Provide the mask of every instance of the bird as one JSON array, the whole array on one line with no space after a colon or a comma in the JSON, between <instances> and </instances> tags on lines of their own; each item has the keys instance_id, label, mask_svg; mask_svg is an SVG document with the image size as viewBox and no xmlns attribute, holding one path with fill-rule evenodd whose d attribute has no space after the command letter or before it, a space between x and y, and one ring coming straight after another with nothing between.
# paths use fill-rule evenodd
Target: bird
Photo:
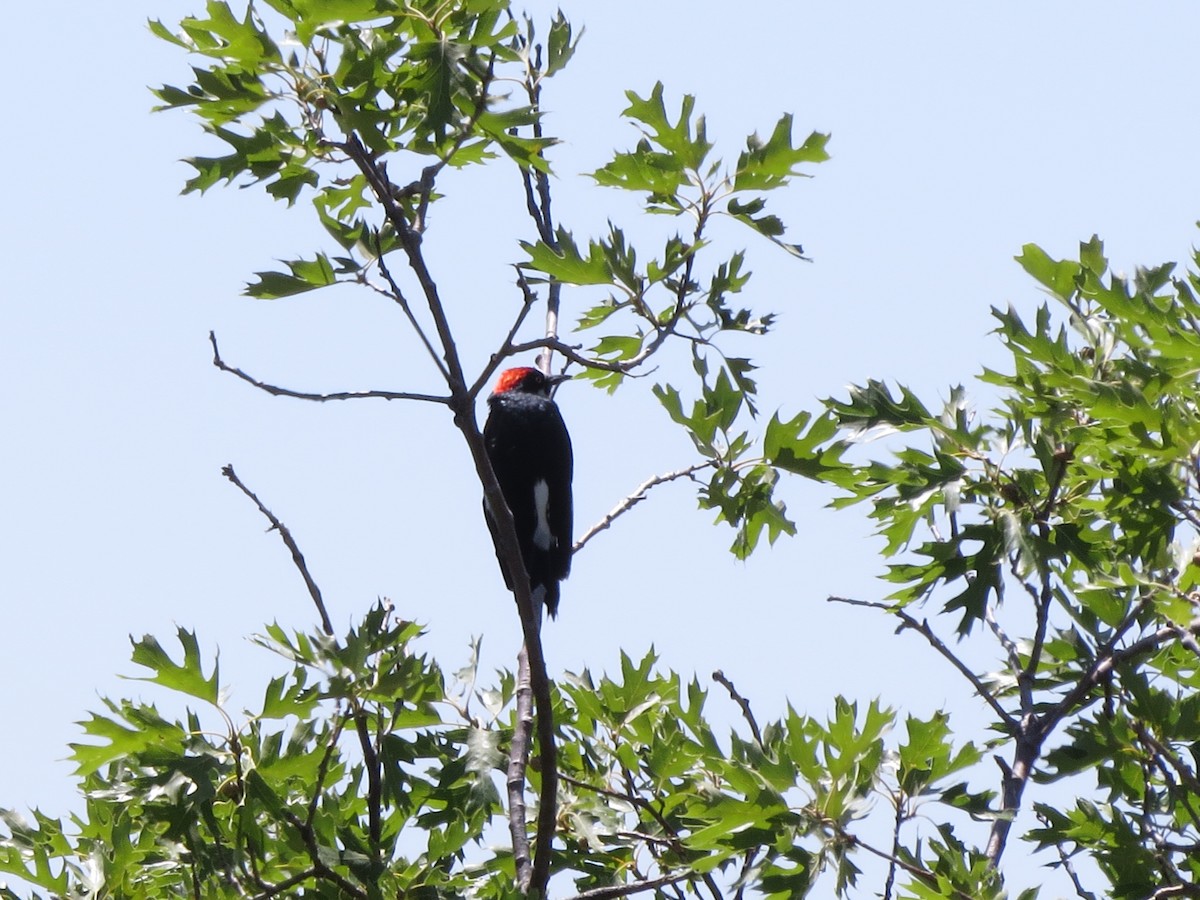
<instances>
[{"instance_id":1,"label":"bird","mask_svg":"<svg viewBox=\"0 0 1200 900\"><path fill-rule=\"evenodd\" d=\"M483 431L485 448L503 495L513 517L524 566L530 582L535 612L540 623L542 602L553 619L557 613L560 596L559 583L569 575L573 545L573 504L572 499L573 453L570 437L557 405L550 395L552 389L570 376L551 376L531 367L516 367L502 371L488 400L489 413ZM484 510L494 541L497 534L495 520L485 498ZM501 559L501 567L509 590L514 587Z\"/></svg>"}]
</instances>

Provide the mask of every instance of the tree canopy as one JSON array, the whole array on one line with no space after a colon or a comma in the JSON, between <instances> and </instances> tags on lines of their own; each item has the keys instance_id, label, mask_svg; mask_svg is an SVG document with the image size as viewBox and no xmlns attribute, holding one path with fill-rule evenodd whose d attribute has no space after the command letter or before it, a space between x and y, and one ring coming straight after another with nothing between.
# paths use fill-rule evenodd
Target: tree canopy
<instances>
[{"instance_id":1,"label":"tree canopy","mask_svg":"<svg viewBox=\"0 0 1200 900\"><path fill-rule=\"evenodd\" d=\"M246 295L274 301L348 282L387 297L414 332L443 388L315 393L280 384L224 357L210 334L214 366L262 392L314 402L388 400L439 405L466 445L482 492L505 510L479 436L474 403L505 359L530 352L604 391L649 389L696 448L692 465L650 477L577 544L577 552L665 481L694 480L699 506L733 529L732 552L742 559L798 527L780 498L785 477L808 478L837 489L836 507L865 505L883 540L889 586L879 596L829 598L894 622L908 653L932 653L970 686L991 719L986 734L960 733L944 711L927 717L834 696L828 716L757 709L721 671L707 685L664 668L654 654L621 657L619 672L548 672L510 517L496 528L497 554L510 575L525 642L517 671L481 676L476 659L452 673L420 652L421 626L383 600L345 633L336 633L296 537L230 465L224 473L286 543L321 620L313 630L272 623L255 639L281 666L252 710L228 708L217 667L186 628L167 646L150 635L134 641L133 661L148 680L189 705L179 718L142 701L106 700L73 748L86 807L71 820L3 811L0 865L41 896L620 897L789 897L832 891L840 896L1002 898L1015 841L1045 850L1083 898L1200 896L1196 579L1200 578L1200 422L1196 402L1200 274L1167 264L1114 274L1098 237L1062 261L1029 244L1017 261L1049 297L1036 311L992 310L1009 365L976 376L986 410L960 385L936 401L874 378L810 409L760 411L754 362L729 350L732 338L769 336L776 320L753 301L747 255L709 239L714 221L728 218L764 247L804 258L768 202L826 156L826 134L795 138L791 114L747 138L736 158L719 159L692 96L670 97L662 84L628 92L625 114L642 136L590 175L598 188L633 192L649 214L681 225L661 243L639 244L621 224L584 238L557 220L542 93L576 53L579 36L562 13L546 24L518 17L503 0L301 2L278 0L240 10L209 0L205 14L151 30L199 59L189 84L157 89L161 109L187 109L224 148L223 155L192 158L188 192L226 183L258 186L287 205L311 202L328 244L254 276ZM514 244L513 320L487 359L464 359L423 243L447 173L471 165L520 182L533 236ZM709 717L713 689L735 703L741 720L727 735ZM1036 811L1037 828L1014 825L1025 809Z\"/></svg>"}]
</instances>

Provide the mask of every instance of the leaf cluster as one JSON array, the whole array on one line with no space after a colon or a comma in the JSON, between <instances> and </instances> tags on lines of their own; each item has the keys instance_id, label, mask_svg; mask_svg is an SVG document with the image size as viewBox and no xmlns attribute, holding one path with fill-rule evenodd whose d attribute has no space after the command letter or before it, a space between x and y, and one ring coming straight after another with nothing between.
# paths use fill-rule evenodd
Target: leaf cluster
<instances>
[{"instance_id":1,"label":"leaf cluster","mask_svg":"<svg viewBox=\"0 0 1200 900\"><path fill-rule=\"evenodd\" d=\"M1050 296L1028 323L1014 308L993 310L998 334L1013 356L1011 372L984 371L981 381L997 393L996 408L986 415L973 410L964 389L954 386L939 407L924 403L909 390L873 380L825 403L825 414L794 438L796 459L784 467L840 488L838 507L866 503L882 537L893 592L879 607L919 634L964 676L996 715L994 726L1013 759L1002 767L1002 802L972 809L992 821L984 859L995 868L1031 775L1038 783L1090 775L1109 799L1105 806L1084 798L1073 811L1036 803L1043 826L1025 836L1038 847L1055 849L1065 867L1079 853L1095 859L1108 881L1104 896L1143 897L1167 883L1183 894L1195 890L1200 827L1194 716L1196 702L1200 505L1200 410L1195 399L1200 366L1200 275L1175 276L1172 265L1137 270L1131 279L1111 272L1100 240L1081 243L1078 260L1057 260L1030 244L1017 260ZM1000 671L977 672L937 634L944 619L952 621L957 639L991 639ZM892 455L861 460L866 440L889 436ZM801 443L817 427L827 434L815 447Z\"/></svg>"},{"instance_id":2,"label":"leaf cluster","mask_svg":"<svg viewBox=\"0 0 1200 900\"><path fill-rule=\"evenodd\" d=\"M208 670L195 634L179 630L180 661L149 636L133 642L133 658L172 706L187 705L178 719L145 702L109 701L83 725L86 739L71 749L85 791L86 809L67 823L36 812L32 821L7 810L0 819L0 870L29 882L33 896L161 896L514 897L512 854L489 839L503 816L496 784L503 776L514 724L514 676L501 672L494 687L477 687L477 644L467 665L449 677L414 647L421 630L380 603L344 636L287 631L273 623L255 642L281 658L288 670L270 680L257 707L235 714L224 704L215 661ZM907 721L908 738L888 747L895 714L873 702L864 710L840 698L825 722L791 710L760 728L748 710L745 725L720 736L701 683L659 669L653 650L637 661L622 654L618 673L566 675L555 692L560 774L558 870L581 892L658 883L702 894L719 883L772 898L801 897L824 871L835 872L840 896L858 881L850 829L871 811L871 798L886 781L905 798L962 805L953 776L979 755L970 745L949 754L946 720Z\"/></svg>"}]
</instances>

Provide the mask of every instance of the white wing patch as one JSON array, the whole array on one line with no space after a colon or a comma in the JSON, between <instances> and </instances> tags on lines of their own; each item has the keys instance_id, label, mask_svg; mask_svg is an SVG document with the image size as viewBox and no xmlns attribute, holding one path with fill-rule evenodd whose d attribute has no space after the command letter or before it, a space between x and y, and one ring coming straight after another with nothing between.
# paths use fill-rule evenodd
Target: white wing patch
<instances>
[{"instance_id":1,"label":"white wing patch","mask_svg":"<svg viewBox=\"0 0 1200 900\"><path fill-rule=\"evenodd\" d=\"M548 518L549 488L547 482L543 479L539 479L534 486L534 500L536 515L536 524L533 539L534 545L544 551L548 551L553 543L553 537L551 533Z\"/></svg>"}]
</instances>

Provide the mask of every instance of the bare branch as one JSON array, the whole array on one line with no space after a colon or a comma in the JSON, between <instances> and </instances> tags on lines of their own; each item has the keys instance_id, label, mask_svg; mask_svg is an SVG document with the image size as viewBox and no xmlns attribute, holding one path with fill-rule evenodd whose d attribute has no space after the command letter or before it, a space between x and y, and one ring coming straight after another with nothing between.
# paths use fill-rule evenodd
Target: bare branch
<instances>
[{"instance_id":1,"label":"bare branch","mask_svg":"<svg viewBox=\"0 0 1200 900\"><path fill-rule=\"evenodd\" d=\"M530 611L518 600L527 642L519 662L528 662L532 690L535 695L542 778L535 852L531 876L533 892L546 898L550 871L550 860L557 818L557 755L552 715L552 705L540 641L540 615L537 623L530 623L527 618ZM523 170L527 196L527 207L544 242L553 249L558 249L554 233L549 176L546 171ZM540 83L541 55L539 47L535 58L527 57L525 86L534 115L532 128L535 139L543 138L540 104ZM547 341L557 341L561 285L552 282L547 293L545 332ZM531 293L521 276L520 283L526 301L502 348L511 348L511 342L531 306ZM544 353L538 359L543 373L551 373L551 353ZM469 394L473 398L483 385L478 381ZM530 177L536 180L537 196L534 200Z\"/></svg>"},{"instance_id":2,"label":"bare branch","mask_svg":"<svg viewBox=\"0 0 1200 900\"><path fill-rule=\"evenodd\" d=\"M567 898L567 900L609 900L657 889L695 878L695 872L685 872L671 875L665 875L656 879L637 882L630 884L601 887L585 891Z\"/></svg>"},{"instance_id":3,"label":"bare branch","mask_svg":"<svg viewBox=\"0 0 1200 900\"><path fill-rule=\"evenodd\" d=\"M742 713L750 728L753 736L760 749L764 747L760 730L747 699L738 692L730 679L721 670L717 670L712 673L712 678L726 688L732 698L741 709Z\"/></svg>"},{"instance_id":4,"label":"bare branch","mask_svg":"<svg viewBox=\"0 0 1200 900\"><path fill-rule=\"evenodd\" d=\"M1046 637L1053 591L1049 568L1043 568L1040 593L1027 584L1026 589L1034 600L1036 612L1035 634L1026 666L1018 676L1023 692L1027 690L1031 693L1041 659ZM1056 506L1068 463L1073 459L1073 449L1061 444L1054 452L1055 465L1045 500L1037 514L1038 530L1043 540L1048 541L1050 537L1049 518ZM1025 706L1026 712L1032 707Z\"/></svg>"},{"instance_id":5,"label":"bare branch","mask_svg":"<svg viewBox=\"0 0 1200 900\"><path fill-rule=\"evenodd\" d=\"M1047 737L1058 727L1067 716L1089 705L1094 698L1090 696L1095 687L1109 677L1115 668L1130 659L1156 649L1169 639L1178 636L1178 625L1165 626L1120 650L1116 648L1150 601L1146 597L1133 607L1097 654L1092 664L1075 685L1058 703L1040 715L1027 714L1023 716L1015 738L1014 762L1011 766L1004 766L1001 814L994 819L985 852L992 867L997 866L1003 853L1015 814L1019 811L1022 794ZM1193 623L1191 630L1196 631L1200 625Z\"/></svg>"},{"instance_id":6,"label":"bare branch","mask_svg":"<svg viewBox=\"0 0 1200 900\"><path fill-rule=\"evenodd\" d=\"M549 349L559 353L576 364L592 369L620 373L629 377L639 377L633 372L659 349L668 334L673 333L666 330L644 347L638 354L626 360L615 362L588 357L579 352L579 346L568 344L557 338L545 337L511 346L511 356L537 349Z\"/></svg>"},{"instance_id":7,"label":"bare branch","mask_svg":"<svg viewBox=\"0 0 1200 900\"><path fill-rule=\"evenodd\" d=\"M342 733L345 719L340 709L335 725L331 732L329 740L319 766L308 808L306 823L310 829L315 820L320 800L323 794L325 779Z\"/></svg>"},{"instance_id":8,"label":"bare branch","mask_svg":"<svg viewBox=\"0 0 1200 900\"><path fill-rule=\"evenodd\" d=\"M382 292L394 301L401 309L435 365L444 378L449 377L445 365L439 357L430 340L413 313L411 306L387 265L382 248L379 244L377 235L376 248L376 259L380 272L388 283L389 292Z\"/></svg>"},{"instance_id":9,"label":"bare branch","mask_svg":"<svg viewBox=\"0 0 1200 900\"><path fill-rule=\"evenodd\" d=\"M905 611L890 604L831 596L826 601L882 610L898 617L903 623L900 630L907 628L918 632L971 683L977 693L994 711L1010 734L1016 734L1019 729L1019 723L999 702L997 698L985 687L977 675L961 661L947 645L934 633L927 620L918 621Z\"/></svg>"},{"instance_id":10,"label":"bare branch","mask_svg":"<svg viewBox=\"0 0 1200 900\"><path fill-rule=\"evenodd\" d=\"M312 878L319 877L318 869L312 867L298 873L276 884L270 884L260 879L255 880L261 892L254 895L254 900L269 900Z\"/></svg>"},{"instance_id":11,"label":"bare branch","mask_svg":"<svg viewBox=\"0 0 1200 900\"><path fill-rule=\"evenodd\" d=\"M839 836L853 845L887 862L900 868L929 885L939 886L937 877L930 871L901 859L894 855L879 849L865 842L856 836L844 831L840 826L833 826ZM950 896L959 900L975 900L971 896L950 887Z\"/></svg>"},{"instance_id":12,"label":"bare branch","mask_svg":"<svg viewBox=\"0 0 1200 900\"><path fill-rule=\"evenodd\" d=\"M1160 900L1160 898L1183 897L1200 897L1200 886L1189 884L1176 884L1157 889L1149 898L1149 900Z\"/></svg>"},{"instance_id":13,"label":"bare branch","mask_svg":"<svg viewBox=\"0 0 1200 900\"><path fill-rule=\"evenodd\" d=\"M454 413L454 421L467 444L484 493L486 508L491 512L498 558L507 573L517 606L529 662L541 760L542 782L538 821L537 845L529 887L533 893L545 897L550 871L550 859L556 823L557 766L552 699L541 642L539 620L535 614L528 575L525 570L513 519L488 458L487 450L475 418L474 396L469 392L454 337L437 286L421 250L422 237L398 203L391 182L383 166L364 145L352 128L346 128L347 139L339 145L360 170L396 232L410 269L421 288L440 344L444 375L451 396L445 401ZM525 883L525 873L518 872L518 883Z\"/></svg>"},{"instance_id":14,"label":"bare branch","mask_svg":"<svg viewBox=\"0 0 1200 900\"><path fill-rule=\"evenodd\" d=\"M894 796L895 806L895 813L893 826L891 859L888 864L888 870L883 895L883 900L891 900L893 893L901 846L900 841L900 834L905 818L905 804L903 792L898 788Z\"/></svg>"},{"instance_id":15,"label":"bare branch","mask_svg":"<svg viewBox=\"0 0 1200 900\"><path fill-rule=\"evenodd\" d=\"M241 369L228 364L221 358L214 332L210 331L209 339L213 349L213 364L222 371L232 374L257 388L275 396L280 396L319 402L362 399L405 400L423 401L447 405L451 402L449 397L408 392L395 392L374 390L353 392L313 393L292 390L258 380Z\"/></svg>"},{"instance_id":16,"label":"bare branch","mask_svg":"<svg viewBox=\"0 0 1200 900\"><path fill-rule=\"evenodd\" d=\"M324 632L328 635L333 635L334 631L319 588L309 573L304 557L287 527L279 520L239 478L230 463L222 468L222 474L244 493L258 508L271 524L271 528L278 532L285 545L291 553L293 561L303 579L320 616Z\"/></svg>"},{"instance_id":17,"label":"bare branch","mask_svg":"<svg viewBox=\"0 0 1200 900\"><path fill-rule=\"evenodd\" d=\"M535 295L530 288L522 272L517 268L517 282L522 291L523 297L523 304L498 351L492 355L488 363L469 389L468 394L474 399L483 389L492 375L503 361L514 354L512 342L537 299Z\"/></svg>"},{"instance_id":18,"label":"bare branch","mask_svg":"<svg viewBox=\"0 0 1200 900\"><path fill-rule=\"evenodd\" d=\"M1176 626L1163 626L1153 633L1120 650L1113 649L1134 624L1149 600L1143 598L1131 611L1115 630L1113 635L1097 653L1096 658L1088 670L1071 691L1057 704L1041 716L1047 732L1053 729L1067 715L1085 704L1088 695L1095 686L1105 679L1116 666L1130 658L1156 649L1169 638L1176 635Z\"/></svg>"},{"instance_id":19,"label":"bare branch","mask_svg":"<svg viewBox=\"0 0 1200 900\"><path fill-rule=\"evenodd\" d=\"M514 861L523 890L527 890L532 876L532 860L526 822L526 805L524 797L527 761L530 753L530 743L533 727L533 707L530 669L526 647L522 646L519 652L515 691L516 715L508 762L506 783L508 800L509 827L513 848Z\"/></svg>"},{"instance_id":20,"label":"bare branch","mask_svg":"<svg viewBox=\"0 0 1200 900\"><path fill-rule=\"evenodd\" d=\"M641 484L629 495L620 502L596 524L587 530L574 544L573 552L577 552L599 533L609 528L618 517L631 509L646 498L647 492L653 487L692 475L699 471L716 465L715 461L709 460L674 471L652 477Z\"/></svg>"},{"instance_id":21,"label":"bare branch","mask_svg":"<svg viewBox=\"0 0 1200 900\"><path fill-rule=\"evenodd\" d=\"M1032 715L1033 707L1032 677L1025 674L1021 665L1018 648L996 619L995 613L996 607L1003 598L1004 583L1002 577L998 577L996 582L997 586L997 601L984 603L984 620L1005 652L1014 678L1018 684L1022 715Z\"/></svg>"},{"instance_id":22,"label":"bare branch","mask_svg":"<svg viewBox=\"0 0 1200 900\"><path fill-rule=\"evenodd\" d=\"M1070 856L1062 846L1056 843L1055 847L1060 859L1060 864L1070 879L1073 885L1077 896L1083 900L1096 900L1096 895L1085 889L1071 860Z\"/></svg>"}]
</instances>

